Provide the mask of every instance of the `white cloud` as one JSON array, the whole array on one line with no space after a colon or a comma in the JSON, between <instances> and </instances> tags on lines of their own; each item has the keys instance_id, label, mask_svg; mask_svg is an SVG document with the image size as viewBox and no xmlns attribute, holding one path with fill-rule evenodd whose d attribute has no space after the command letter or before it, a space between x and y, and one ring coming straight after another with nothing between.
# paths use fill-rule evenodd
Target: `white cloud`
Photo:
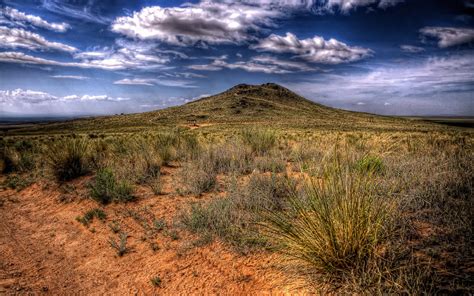
<instances>
[{"instance_id":1,"label":"white cloud","mask_svg":"<svg viewBox=\"0 0 474 296\"><path fill-rule=\"evenodd\" d=\"M474 41L474 29L468 28L441 27L425 27L420 30L421 34L425 36L434 38L438 39L438 47L443 48L469 43Z\"/></svg>"},{"instance_id":2,"label":"white cloud","mask_svg":"<svg viewBox=\"0 0 474 296\"><path fill-rule=\"evenodd\" d=\"M347 108L351 109L355 106L362 107L356 110L389 114L423 114L427 115L440 114L474 114L474 102L471 97L474 90L474 66L472 62L474 54L461 54L452 56L427 58L421 62L417 60L400 64L386 64L362 73L342 74L321 74L304 81L284 84L290 88L309 98L313 98L322 103L341 108ZM365 102L365 106L356 105L359 102Z\"/></svg>"},{"instance_id":3,"label":"white cloud","mask_svg":"<svg viewBox=\"0 0 474 296\"><path fill-rule=\"evenodd\" d=\"M126 98L116 98L110 97L106 95L72 95L60 97L61 96L55 96L45 92L19 89L13 90L0 90L0 104L39 104L55 102L62 101L98 101L96 100L105 101L118 101L129 100Z\"/></svg>"},{"instance_id":4,"label":"white cloud","mask_svg":"<svg viewBox=\"0 0 474 296\"><path fill-rule=\"evenodd\" d=\"M162 78L158 79L144 78L126 78L124 79L118 80L114 82L114 84L123 85L136 85L153 86L158 85L174 87L191 88L195 88L198 86L192 85L192 82L186 80L174 79L170 79Z\"/></svg>"},{"instance_id":5,"label":"white cloud","mask_svg":"<svg viewBox=\"0 0 474 296\"><path fill-rule=\"evenodd\" d=\"M13 8L9 7L0 8L0 15L2 15L14 23L18 25L30 24L34 26L58 32L65 32L71 27L67 23L61 22L63 23L51 23L45 20L38 16L30 15Z\"/></svg>"},{"instance_id":6,"label":"white cloud","mask_svg":"<svg viewBox=\"0 0 474 296\"><path fill-rule=\"evenodd\" d=\"M0 114L16 114L22 116L29 115L34 116L39 115L43 116L62 115L81 115L104 114L110 114L126 112L132 110L137 111L141 110L134 101L128 98L117 97L113 97L106 95L88 95L90 94L58 96L41 91L18 89L12 90L0 90Z\"/></svg>"},{"instance_id":7,"label":"white cloud","mask_svg":"<svg viewBox=\"0 0 474 296\"><path fill-rule=\"evenodd\" d=\"M101 3L101 1L90 0L86 1L75 1L53 0L41 0L42 9L43 8L56 14L62 15L67 18L74 18L83 21L102 24L109 24L111 20L98 12L95 6Z\"/></svg>"},{"instance_id":8,"label":"white cloud","mask_svg":"<svg viewBox=\"0 0 474 296\"><path fill-rule=\"evenodd\" d=\"M47 40L41 36L35 33L30 32L22 29L16 28L0 27L0 47L7 48L25 48L31 50L55 50L69 52L74 52L78 50L71 46L56 42L52 42Z\"/></svg>"},{"instance_id":9,"label":"white cloud","mask_svg":"<svg viewBox=\"0 0 474 296\"><path fill-rule=\"evenodd\" d=\"M425 49L424 48L410 45L401 45L400 48L402 51L410 53L419 53L425 51Z\"/></svg>"},{"instance_id":10,"label":"white cloud","mask_svg":"<svg viewBox=\"0 0 474 296\"><path fill-rule=\"evenodd\" d=\"M346 13L358 7L363 7L376 4L380 8L385 9L398 4L404 2L404 0L326 0L323 8L329 11L333 11L335 7L341 11L341 12Z\"/></svg>"},{"instance_id":11,"label":"white cloud","mask_svg":"<svg viewBox=\"0 0 474 296\"><path fill-rule=\"evenodd\" d=\"M169 68L159 62L166 62L166 59L162 60L156 57L153 57L130 55L118 52L113 52L96 58L84 59L79 62L62 62L36 57L19 52L0 52L0 61L4 62L15 63L39 65L46 65L68 67L74 67L90 69L91 68L106 70L144 69L165 69ZM79 55L77 58L81 58Z\"/></svg>"},{"instance_id":12,"label":"white cloud","mask_svg":"<svg viewBox=\"0 0 474 296\"><path fill-rule=\"evenodd\" d=\"M352 47L334 39L324 40L324 38L317 36L310 38L300 40L293 33L286 33L286 36L281 36L273 34L266 38L261 40L258 44L250 47L256 50L279 53L288 53L295 54L296 57L306 60L310 62L326 64L337 64L357 61L372 55L372 50L360 47Z\"/></svg>"},{"instance_id":13,"label":"white cloud","mask_svg":"<svg viewBox=\"0 0 474 296\"><path fill-rule=\"evenodd\" d=\"M137 38L143 40L156 40L175 45L191 45L201 42L212 44L239 43L250 40L255 38L250 32L260 31L262 26L273 26L272 19L283 15L280 11L267 9L254 5L221 3L205 1L198 4L188 4L184 6L167 8L158 6L146 7L130 16L120 17L114 20L111 27L114 32L120 33L130 38Z\"/></svg>"},{"instance_id":14,"label":"white cloud","mask_svg":"<svg viewBox=\"0 0 474 296\"><path fill-rule=\"evenodd\" d=\"M210 64L192 65L188 66L190 69L202 71L218 71L225 68L230 69L239 69L250 72L260 72L268 74L285 74L298 72L319 70L317 68L311 67L303 63L281 60L268 56L256 56L247 61L239 61L232 63L226 61L227 57L216 59Z\"/></svg>"},{"instance_id":15,"label":"white cloud","mask_svg":"<svg viewBox=\"0 0 474 296\"><path fill-rule=\"evenodd\" d=\"M52 78L61 79L68 79L81 80L85 80L89 79L89 77L73 75L53 75Z\"/></svg>"}]
</instances>

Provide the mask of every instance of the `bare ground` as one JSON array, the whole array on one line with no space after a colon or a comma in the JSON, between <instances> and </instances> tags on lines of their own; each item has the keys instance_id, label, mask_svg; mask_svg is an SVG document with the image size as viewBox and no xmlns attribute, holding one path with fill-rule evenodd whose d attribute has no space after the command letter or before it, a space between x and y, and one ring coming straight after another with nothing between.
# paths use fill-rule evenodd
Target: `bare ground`
<instances>
[{"instance_id":1,"label":"bare ground","mask_svg":"<svg viewBox=\"0 0 474 296\"><path fill-rule=\"evenodd\" d=\"M162 232L152 239L160 249L154 252L150 246L150 239L143 239L143 227L127 213L145 210L146 214L165 219L170 225L179 210L187 205L194 197L176 195L170 172L165 178L164 195L154 195L143 187L138 190L139 201L127 204L111 204L103 208L107 215L105 223L95 219L88 228L76 221L76 217L91 209L98 207L97 203L87 198L86 184L89 178L83 178L68 184L74 191L66 193L57 185L37 183L19 192L12 190L0 191L0 280L0 294L103 295L144 295L237 294L242 295L271 294L279 295L297 291L285 285L282 277L274 263L278 261L273 254L263 252L241 255L225 244L215 242L201 246L193 244L197 238L179 229L179 239L174 239ZM117 237L107 225L114 219L129 236L127 243L131 250L121 258L117 255L108 242L110 237ZM162 281L161 287L154 287L149 280L158 275Z\"/></svg>"}]
</instances>

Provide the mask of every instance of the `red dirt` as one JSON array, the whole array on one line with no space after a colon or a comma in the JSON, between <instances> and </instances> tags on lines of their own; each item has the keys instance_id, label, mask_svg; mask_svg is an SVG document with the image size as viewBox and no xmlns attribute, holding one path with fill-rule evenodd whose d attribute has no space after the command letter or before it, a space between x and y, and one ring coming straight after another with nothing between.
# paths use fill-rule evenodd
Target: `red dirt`
<instances>
[{"instance_id":1,"label":"red dirt","mask_svg":"<svg viewBox=\"0 0 474 296\"><path fill-rule=\"evenodd\" d=\"M77 188L71 193L62 193L58 185L35 184L19 192L12 190L0 191L0 278L0 294L103 295L174 295L207 294L243 294L247 295L262 294L284 294L295 291L286 287L274 264L276 255L262 252L248 255L237 254L228 246L218 242L195 248L192 243L197 238L179 229L180 240L173 240L163 231L151 239L161 248L156 251L152 250L148 241L143 241L144 229L136 220L125 214L131 210L144 216L150 215L165 219L170 225L178 211L189 203L194 197L176 195L169 172L165 178L164 195L155 196L146 188L138 189L138 202L126 204L113 204L102 207L108 216L105 222L95 219L88 228L76 221L76 217L91 209L99 207L97 203L87 198L86 184L89 178L83 178L68 184ZM118 220L122 228L129 236L127 244L132 250L119 258L108 242L109 237L117 237L107 225L113 220ZM161 287L154 287L149 280L158 275L162 281Z\"/></svg>"}]
</instances>

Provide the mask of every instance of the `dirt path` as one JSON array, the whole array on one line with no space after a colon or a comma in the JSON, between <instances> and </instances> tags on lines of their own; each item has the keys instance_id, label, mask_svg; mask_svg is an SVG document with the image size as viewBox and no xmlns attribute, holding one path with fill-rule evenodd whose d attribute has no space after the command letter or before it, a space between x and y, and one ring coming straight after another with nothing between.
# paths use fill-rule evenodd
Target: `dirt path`
<instances>
[{"instance_id":1,"label":"dirt path","mask_svg":"<svg viewBox=\"0 0 474 296\"><path fill-rule=\"evenodd\" d=\"M173 195L172 190L165 195L155 196L144 190L139 191L139 201L125 205L109 205L103 208L107 215L107 222L94 221L88 228L76 221L76 217L89 210L97 207L97 203L81 197L87 180L79 180L71 185L78 189L71 194L72 201L64 203L64 195L55 184L45 187L36 183L20 192L12 190L0 191L1 206L0 211L0 294L100 295L183 295L222 294L227 295L284 294L287 289L281 285L281 279L272 263L275 255L264 253L241 256L219 242L200 246L193 244L196 238L180 230L177 238L163 232L150 239L144 237L143 225L136 222L148 215L161 218L171 224L178 210L188 204L190 198ZM129 236L127 242L130 252L119 258L107 241L116 236L108 226L112 220L117 221ZM162 281L161 287L154 287L149 280L158 275ZM152 250L150 242L158 246L160 250Z\"/></svg>"}]
</instances>

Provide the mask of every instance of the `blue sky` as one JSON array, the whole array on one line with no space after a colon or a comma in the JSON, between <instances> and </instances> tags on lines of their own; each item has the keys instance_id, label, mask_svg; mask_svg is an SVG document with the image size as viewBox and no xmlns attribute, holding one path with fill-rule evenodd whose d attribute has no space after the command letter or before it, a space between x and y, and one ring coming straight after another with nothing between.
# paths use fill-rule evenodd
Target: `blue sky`
<instances>
[{"instance_id":1,"label":"blue sky","mask_svg":"<svg viewBox=\"0 0 474 296\"><path fill-rule=\"evenodd\" d=\"M257 84L267 82L279 83L314 101L338 108L382 114L405 115L445 115L474 116L474 0L299 0L183 1L59 0L16 1L0 0L0 116L70 116L142 112L181 104L200 97L221 92L238 83Z\"/></svg>"}]
</instances>

